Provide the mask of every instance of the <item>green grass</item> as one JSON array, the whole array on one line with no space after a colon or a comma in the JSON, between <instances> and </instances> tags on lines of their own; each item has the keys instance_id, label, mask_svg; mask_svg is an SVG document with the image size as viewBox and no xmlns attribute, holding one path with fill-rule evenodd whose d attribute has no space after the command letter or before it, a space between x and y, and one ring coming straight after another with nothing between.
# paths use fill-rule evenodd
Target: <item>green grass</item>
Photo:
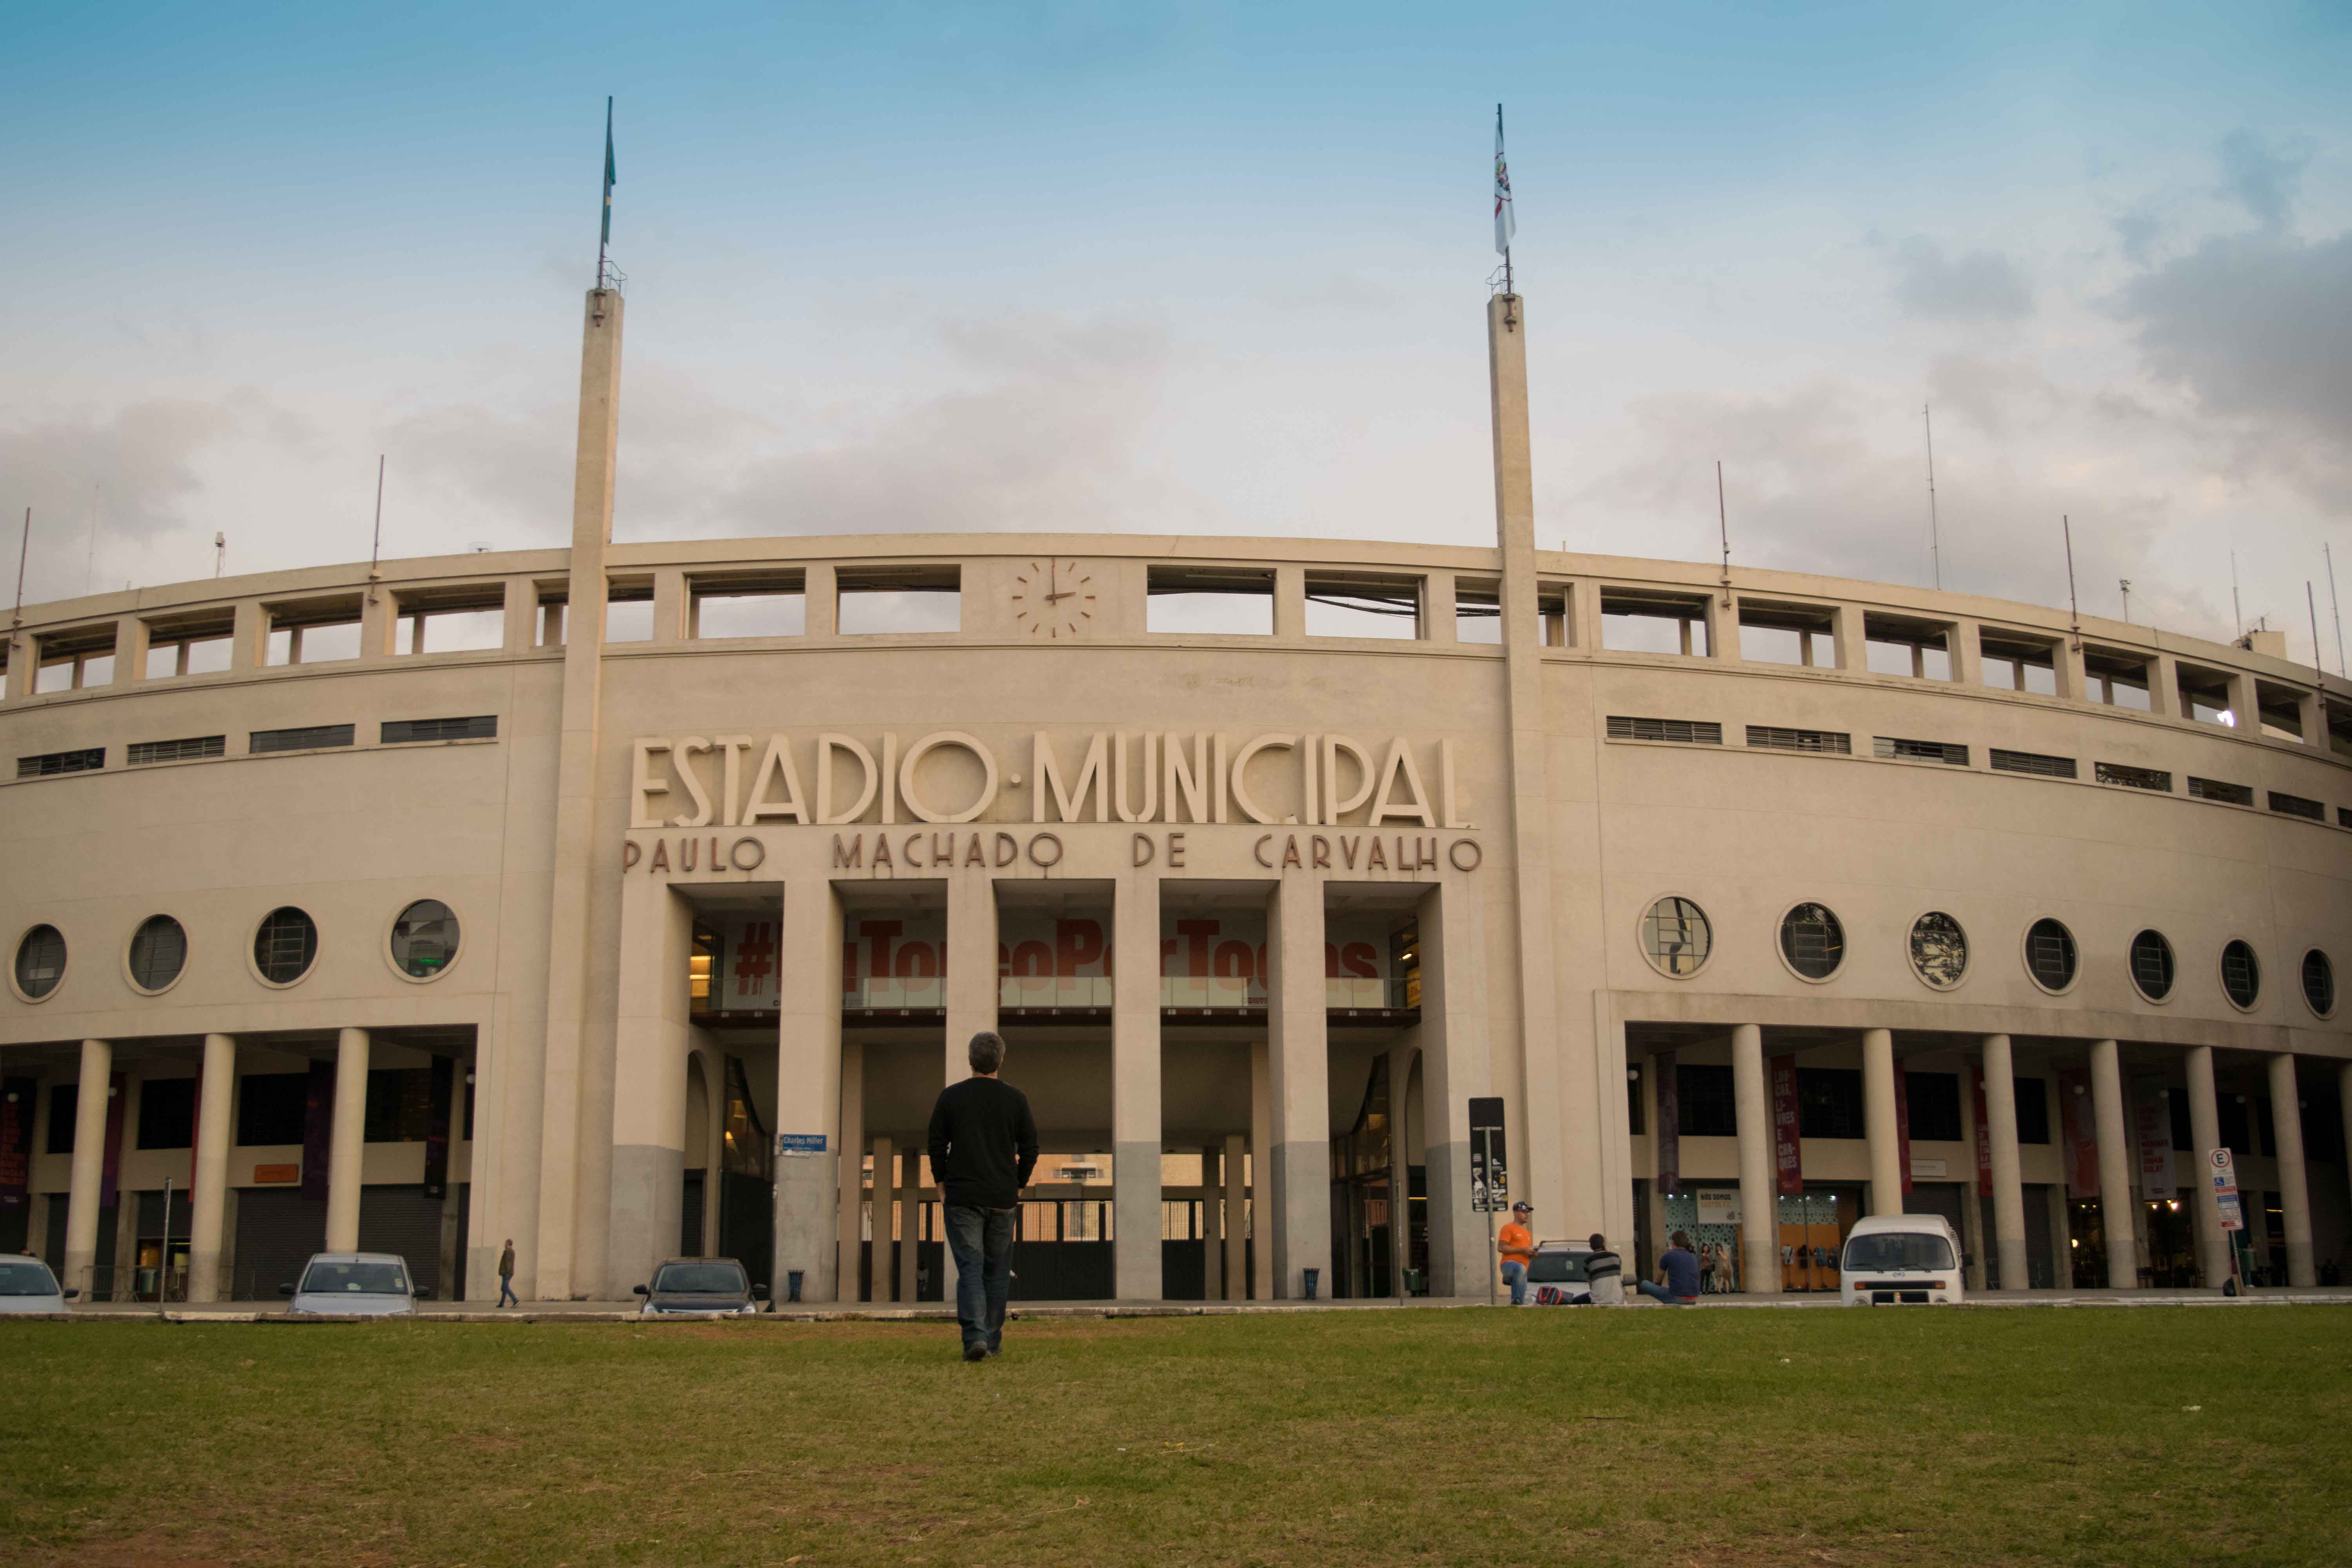
<instances>
[{"instance_id":1,"label":"green grass","mask_svg":"<svg viewBox=\"0 0 2352 1568\"><path fill-rule=\"evenodd\" d=\"M2352 1310L2313 1308L1861 1311L1443 1311L1018 1323L1001 1362L963 1365L944 1324L170 1326L145 1322L0 1323L0 1554L16 1563L2343 1563L2352 1551Z\"/></svg>"}]
</instances>

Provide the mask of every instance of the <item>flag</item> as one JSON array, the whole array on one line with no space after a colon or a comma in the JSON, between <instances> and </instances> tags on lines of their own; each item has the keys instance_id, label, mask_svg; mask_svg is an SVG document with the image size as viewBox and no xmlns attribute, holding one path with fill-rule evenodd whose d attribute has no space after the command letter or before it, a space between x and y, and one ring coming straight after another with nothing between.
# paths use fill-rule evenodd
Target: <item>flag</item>
<instances>
[{"instance_id":1,"label":"flag","mask_svg":"<svg viewBox=\"0 0 2352 1568\"><path fill-rule=\"evenodd\" d=\"M1507 255L1516 229L1516 219L1505 154L1502 105L1497 104L1495 162L1494 198L1495 243L1497 253Z\"/></svg>"},{"instance_id":2,"label":"flag","mask_svg":"<svg viewBox=\"0 0 2352 1568\"><path fill-rule=\"evenodd\" d=\"M608 96L607 131L604 178L602 226L599 244L609 244L612 205L612 192L617 177L613 138L613 99Z\"/></svg>"}]
</instances>

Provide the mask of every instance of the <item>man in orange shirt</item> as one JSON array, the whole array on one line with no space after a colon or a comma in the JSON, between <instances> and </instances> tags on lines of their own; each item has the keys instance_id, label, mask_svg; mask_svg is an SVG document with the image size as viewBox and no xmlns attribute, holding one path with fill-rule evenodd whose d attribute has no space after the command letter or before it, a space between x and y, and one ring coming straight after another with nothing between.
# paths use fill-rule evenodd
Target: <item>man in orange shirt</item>
<instances>
[{"instance_id":1,"label":"man in orange shirt","mask_svg":"<svg viewBox=\"0 0 2352 1568\"><path fill-rule=\"evenodd\" d=\"M1511 1220L1500 1228L1497 1240L1503 1282L1509 1288L1512 1306L1525 1306L1528 1293L1527 1280L1528 1266L1533 1259L1535 1242L1526 1220L1533 1213L1531 1204L1523 1200L1513 1204Z\"/></svg>"}]
</instances>

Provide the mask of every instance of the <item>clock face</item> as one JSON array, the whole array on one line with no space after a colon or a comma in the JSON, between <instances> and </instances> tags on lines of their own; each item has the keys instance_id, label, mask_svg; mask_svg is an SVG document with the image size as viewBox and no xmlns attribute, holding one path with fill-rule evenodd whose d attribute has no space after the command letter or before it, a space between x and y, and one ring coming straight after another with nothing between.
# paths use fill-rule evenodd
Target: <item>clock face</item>
<instances>
[{"instance_id":1,"label":"clock face","mask_svg":"<svg viewBox=\"0 0 2352 1568\"><path fill-rule=\"evenodd\" d=\"M1091 574L1077 562L1055 558L1032 559L1016 574L1009 600L1018 630L1024 637L1042 642L1073 640L1088 635L1093 627L1097 596Z\"/></svg>"}]
</instances>

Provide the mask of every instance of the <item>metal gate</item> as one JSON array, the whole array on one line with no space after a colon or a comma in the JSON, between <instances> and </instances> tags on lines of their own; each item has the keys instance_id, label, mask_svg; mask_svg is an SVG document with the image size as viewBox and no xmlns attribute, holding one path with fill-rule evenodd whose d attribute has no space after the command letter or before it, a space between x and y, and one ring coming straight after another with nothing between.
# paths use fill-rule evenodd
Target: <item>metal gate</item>
<instances>
[{"instance_id":1,"label":"metal gate","mask_svg":"<svg viewBox=\"0 0 2352 1568\"><path fill-rule=\"evenodd\" d=\"M279 1286L298 1283L302 1267L312 1254L324 1250L327 1200L305 1197L298 1187L240 1188L236 1208L236 1264L230 1294L233 1300L265 1301L278 1298Z\"/></svg>"}]
</instances>

